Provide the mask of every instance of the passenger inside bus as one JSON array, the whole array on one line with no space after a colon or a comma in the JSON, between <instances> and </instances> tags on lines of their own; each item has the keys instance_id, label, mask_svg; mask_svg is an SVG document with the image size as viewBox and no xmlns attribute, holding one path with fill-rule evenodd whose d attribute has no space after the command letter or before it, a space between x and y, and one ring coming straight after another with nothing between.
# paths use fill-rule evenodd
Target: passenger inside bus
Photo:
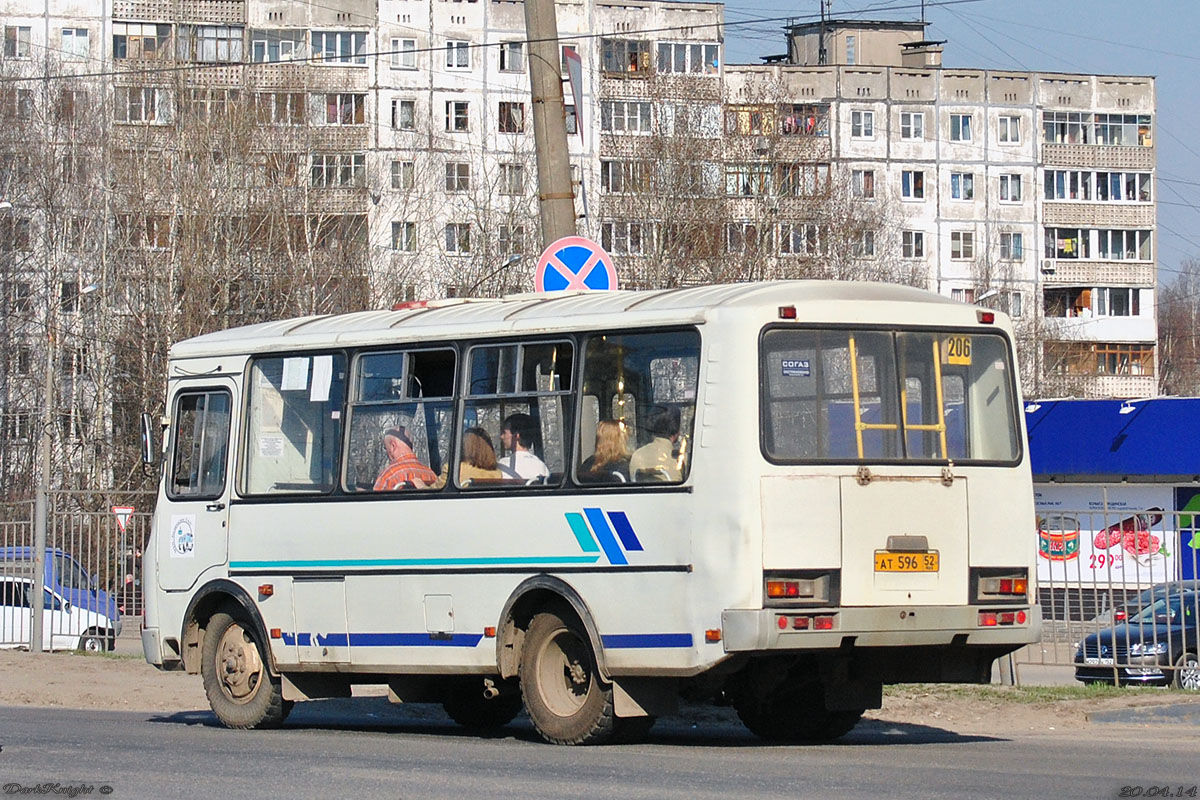
<instances>
[{"instance_id":1,"label":"passenger inside bus","mask_svg":"<svg viewBox=\"0 0 1200 800\"><path fill-rule=\"evenodd\" d=\"M646 429L653 437L651 441L634 452L630 459L629 470L636 482L676 482L682 480L682 472L674 450L680 431L680 413L678 408L672 406L656 408L650 415Z\"/></svg>"},{"instance_id":2,"label":"passenger inside bus","mask_svg":"<svg viewBox=\"0 0 1200 800\"><path fill-rule=\"evenodd\" d=\"M383 434L383 444L389 461L380 472L373 486L374 491L392 491L412 487L420 489L433 486L438 479L430 468L421 462L414 453L412 441L403 427L392 427Z\"/></svg>"},{"instance_id":3,"label":"passenger inside bus","mask_svg":"<svg viewBox=\"0 0 1200 800\"><path fill-rule=\"evenodd\" d=\"M538 431L537 424L529 414L516 413L509 416L504 422L501 434L501 442L506 454L498 467L507 478L519 478L526 481L543 480L549 476L550 472L544 461L532 451L537 441Z\"/></svg>"},{"instance_id":4,"label":"passenger inside bus","mask_svg":"<svg viewBox=\"0 0 1200 800\"><path fill-rule=\"evenodd\" d=\"M481 481L492 481L504 479L504 475L498 467L495 450L488 432L483 427L470 427L464 433L462 443L462 455L459 468L459 483L464 486ZM449 464L447 464L437 484L439 488L446 483Z\"/></svg>"},{"instance_id":5,"label":"passenger inside bus","mask_svg":"<svg viewBox=\"0 0 1200 800\"><path fill-rule=\"evenodd\" d=\"M630 457L624 423L613 420L603 420L597 423L595 449L594 453L581 464L578 475L579 481L592 483L615 482L622 483L630 481Z\"/></svg>"}]
</instances>

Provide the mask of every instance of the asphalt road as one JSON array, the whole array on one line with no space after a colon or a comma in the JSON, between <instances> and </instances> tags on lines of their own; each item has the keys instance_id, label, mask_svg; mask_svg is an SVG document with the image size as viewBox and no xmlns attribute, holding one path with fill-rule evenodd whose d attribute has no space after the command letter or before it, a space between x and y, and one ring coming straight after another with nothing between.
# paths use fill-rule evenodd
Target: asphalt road
<instances>
[{"instance_id":1,"label":"asphalt road","mask_svg":"<svg viewBox=\"0 0 1200 800\"><path fill-rule=\"evenodd\" d=\"M378 697L299 704L282 731L223 730L208 711L169 715L0 707L0 796L34 796L27 787L57 783L58 794L79 786L92 787L86 796L137 797L453 798L739 798L803 797L862 798L1117 798L1125 787L1143 788L1136 796L1169 796L1149 787L1169 787L1173 797L1200 783L1200 728L1172 724L1140 728L1110 726L1076 735L964 736L933 727L866 722L836 745L812 747L770 746L750 736L731 719L718 719L700 729L681 722L659 723L645 744L589 748L564 748L540 744L527 721L520 718L496 737L483 738L465 733L429 707L394 707Z\"/></svg>"}]
</instances>

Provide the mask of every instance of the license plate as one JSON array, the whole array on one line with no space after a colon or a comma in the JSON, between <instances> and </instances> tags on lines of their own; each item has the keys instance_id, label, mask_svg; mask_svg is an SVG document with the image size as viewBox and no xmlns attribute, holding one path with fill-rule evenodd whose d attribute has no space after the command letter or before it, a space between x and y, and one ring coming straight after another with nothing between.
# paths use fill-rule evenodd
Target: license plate
<instances>
[{"instance_id":1,"label":"license plate","mask_svg":"<svg viewBox=\"0 0 1200 800\"><path fill-rule=\"evenodd\" d=\"M879 550L874 552L874 571L879 572L925 573L939 571L939 555L938 551L920 552L906 552L902 553Z\"/></svg>"},{"instance_id":2,"label":"license plate","mask_svg":"<svg viewBox=\"0 0 1200 800\"><path fill-rule=\"evenodd\" d=\"M1084 661L1085 665L1104 666L1111 666L1114 662L1113 658L1109 657L1085 657Z\"/></svg>"}]
</instances>

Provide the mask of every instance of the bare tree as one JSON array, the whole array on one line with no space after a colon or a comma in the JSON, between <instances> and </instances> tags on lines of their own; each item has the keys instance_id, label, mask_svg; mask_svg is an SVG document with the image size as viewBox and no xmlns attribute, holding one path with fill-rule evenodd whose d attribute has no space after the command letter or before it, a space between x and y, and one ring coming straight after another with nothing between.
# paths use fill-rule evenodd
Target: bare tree
<instances>
[{"instance_id":1,"label":"bare tree","mask_svg":"<svg viewBox=\"0 0 1200 800\"><path fill-rule=\"evenodd\" d=\"M1186 396L1200 396L1200 300L1200 259L1192 257L1182 261L1178 275L1171 284L1160 287L1158 294L1157 312L1159 335L1159 390L1162 394Z\"/></svg>"}]
</instances>

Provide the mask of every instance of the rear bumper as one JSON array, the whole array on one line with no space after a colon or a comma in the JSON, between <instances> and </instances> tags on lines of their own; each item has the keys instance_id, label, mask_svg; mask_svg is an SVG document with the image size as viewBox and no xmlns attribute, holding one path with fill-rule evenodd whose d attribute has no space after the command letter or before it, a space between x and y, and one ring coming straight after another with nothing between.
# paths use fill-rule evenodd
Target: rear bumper
<instances>
[{"instance_id":1,"label":"rear bumper","mask_svg":"<svg viewBox=\"0 0 1200 800\"><path fill-rule=\"evenodd\" d=\"M955 645L962 646L1002 646L1012 649L1040 640L1041 634L1040 606L1004 606L1003 611L1025 612L1027 619L1024 625L984 627L978 626L978 614L985 607L967 606L932 606L845 608L825 610L815 609L728 609L722 613L722 636L726 652L732 653L832 649L848 646L861 647L893 647ZM796 630L790 625L782 629L778 622L781 616L792 618L798 615L834 615L834 627L829 630Z\"/></svg>"}]
</instances>

